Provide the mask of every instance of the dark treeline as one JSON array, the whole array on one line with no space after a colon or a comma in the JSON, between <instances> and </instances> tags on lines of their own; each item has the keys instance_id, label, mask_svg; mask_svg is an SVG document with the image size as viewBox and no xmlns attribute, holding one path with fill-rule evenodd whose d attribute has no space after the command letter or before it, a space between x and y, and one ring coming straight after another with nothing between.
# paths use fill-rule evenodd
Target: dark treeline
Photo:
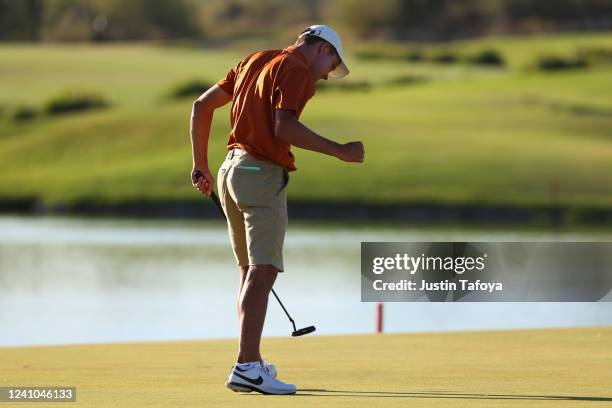
<instances>
[{"instance_id":1,"label":"dark treeline","mask_svg":"<svg viewBox=\"0 0 612 408\"><path fill-rule=\"evenodd\" d=\"M0 0L0 41L103 41L188 38L195 39L232 37L256 34L284 33L288 29L314 22L323 21L340 26L357 38L383 37L397 39L435 41L494 34L528 33L549 31L612 30L612 0L375 0L185 0Z\"/></svg>"},{"instance_id":2,"label":"dark treeline","mask_svg":"<svg viewBox=\"0 0 612 408\"><path fill-rule=\"evenodd\" d=\"M135 40L144 39L201 37L202 31L197 23L195 2L182 0L12 0L0 0L0 40L59 41L93 41L116 40Z\"/></svg>"}]
</instances>

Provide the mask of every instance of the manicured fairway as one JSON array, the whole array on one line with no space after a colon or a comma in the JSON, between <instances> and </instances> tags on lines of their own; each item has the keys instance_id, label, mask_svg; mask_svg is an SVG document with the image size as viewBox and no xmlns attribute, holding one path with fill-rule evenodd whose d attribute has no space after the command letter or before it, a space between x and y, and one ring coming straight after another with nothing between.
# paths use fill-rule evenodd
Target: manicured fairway
<instances>
[{"instance_id":1,"label":"manicured fairway","mask_svg":"<svg viewBox=\"0 0 612 408\"><path fill-rule=\"evenodd\" d=\"M407 334L263 339L263 355L277 364L280 378L298 384L298 394L294 396L267 396L233 393L223 387L236 347L236 340L12 348L0 348L0 386L76 386L78 402L70 407L226 407L243 406L266 407L392 407L399 406L424 407L603 407L612 405L612 327L598 328L423 334ZM41 407L47 404L19 404L18 407Z\"/></svg>"}]
</instances>

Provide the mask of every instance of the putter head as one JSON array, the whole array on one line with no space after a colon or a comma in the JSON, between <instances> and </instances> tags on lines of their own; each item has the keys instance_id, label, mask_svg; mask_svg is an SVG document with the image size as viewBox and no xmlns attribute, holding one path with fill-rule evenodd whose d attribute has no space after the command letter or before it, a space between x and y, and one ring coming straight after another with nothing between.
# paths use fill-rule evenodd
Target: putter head
<instances>
[{"instance_id":1,"label":"putter head","mask_svg":"<svg viewBox=\"0 0 612 408\"><path fill-rule=\"evenodd\" d=\"M293 337L302 336L313 332L316 330L315 326L311 326L303 328L302 328L291 333Z\"/></svg>"}]
</instances>

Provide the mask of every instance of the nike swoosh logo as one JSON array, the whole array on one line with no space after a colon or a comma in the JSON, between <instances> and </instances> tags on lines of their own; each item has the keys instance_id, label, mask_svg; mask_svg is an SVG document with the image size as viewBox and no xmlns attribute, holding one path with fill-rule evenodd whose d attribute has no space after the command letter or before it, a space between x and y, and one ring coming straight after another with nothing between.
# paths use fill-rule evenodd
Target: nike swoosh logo
<instances>
[{"instance_id":1,"label":"nike swoosh logo","mask_svg":"<svg viewBox=\"0 0 612 408\"><path fill-rule=\"evenodd\" d=\"M263 379L260 375L257 379L252 379L242 375L239 373L235 371L234 370L234 374L240 378L252 384L256 385L260 385L263 383Z\"/></svg>"}]
</instances>

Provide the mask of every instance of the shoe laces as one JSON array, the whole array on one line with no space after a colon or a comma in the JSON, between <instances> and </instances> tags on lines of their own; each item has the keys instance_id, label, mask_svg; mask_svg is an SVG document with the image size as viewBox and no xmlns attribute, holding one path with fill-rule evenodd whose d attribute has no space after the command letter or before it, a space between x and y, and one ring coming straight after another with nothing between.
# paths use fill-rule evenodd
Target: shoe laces
<instances>
[{"instance_id":1,"label":"shoe laces","mask_svg":"<svg viewBox=\"0 0 612 408\"><path fill-rule=\"evenodd\" d=\"M265 360L262 359L261 361L261 365L265 372L269 375L271 375L270 369L269 367L269 363Z\"/></svg>"}]
</instances>

